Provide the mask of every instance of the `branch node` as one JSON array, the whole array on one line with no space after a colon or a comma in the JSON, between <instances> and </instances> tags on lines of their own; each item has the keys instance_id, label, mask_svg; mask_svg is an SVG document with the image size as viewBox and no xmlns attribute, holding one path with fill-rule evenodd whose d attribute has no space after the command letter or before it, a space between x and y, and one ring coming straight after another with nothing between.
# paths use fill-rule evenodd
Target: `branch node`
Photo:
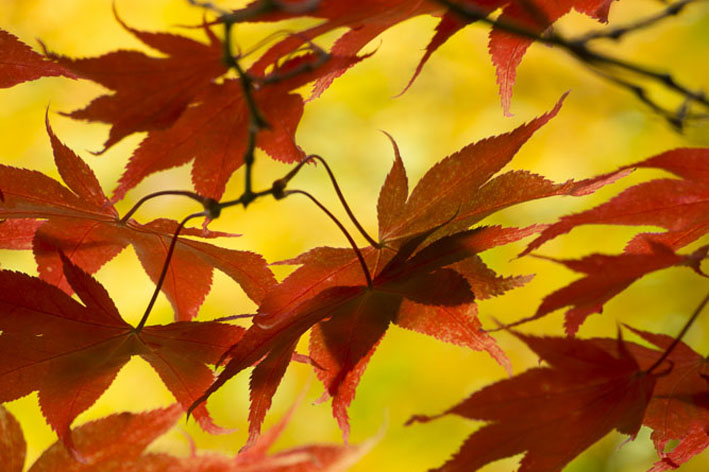
<instances>
[{"instance_id":1,"label":"branch node","mask_svg":"<svg viewBox=\"0 0 709 472\"><path fill-rule=\"evenodd\" d=\"M274 181L271 188L271 193L277 201L285 197L285 189L287 185L287 181L285 178L281 178Z\"/></svg>"},{"instance_id":2,"label":"branch node","mask_svg":"<svg viewBox=\"0 0 709 472\"><path fill-rule=\"evenodd\" d=\"M215 219L219 217L221 212L221 206L218 201L211 198L204 198L203 204L206 216L210 219Z\"/></svg>"}]
</instances>

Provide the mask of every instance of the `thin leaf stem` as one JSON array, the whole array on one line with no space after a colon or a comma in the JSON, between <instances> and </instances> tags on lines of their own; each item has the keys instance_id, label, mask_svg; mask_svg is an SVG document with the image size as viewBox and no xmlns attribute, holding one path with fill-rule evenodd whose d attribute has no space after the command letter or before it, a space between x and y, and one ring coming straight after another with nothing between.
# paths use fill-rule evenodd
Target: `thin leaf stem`
<instances>
[{"instance_id":1,"label":"thin leaf stem","mask_svg":"<svg viewBox=\"0 0 709 472\"><path fill-rule=\"evenodd\" d=\"M359 261L369 288L373 288L373 283L371 275L361 252L351 235L333 213L332 213L311 194L302 190L290 190L285 192L284 196L295 194L300 194L305 196L318 206L321 210L327 214L330 218L338 227L345 236L352 247Z\"/></svg>"},{"instance_id":2,"label":"thin leaf stem","mask_svg":"<svg viewBox=\"0 0 709 472\"><path fill-rule=\"evenodd\" d=\"M317 60L310 62L305 62L285 72L281 70L277 69L266 76L254 79L260 84L272 84L287 80L302 73L313 70L320 66L330 59L330 54L329 54L306 38L302 40L308 44L308 50L312 52L317 58ZM297 53L300 49L292 52L291 54Z\"/></svg>"},{"instance_id":3,"label":"thin leaf stem","mask_svg":"<svg viewBox=\"0 0 709 472\"><path fill-rule=\"evenodd\" d=\"M256 316L256 314L243 314L241 315L233 315L216 318L211 320L213 322L222 322L235 320L239 319L252 318Z\"/></svg>"},{"instance_id":4,"label":"thin leaf stem","mask_svg":"<svg viewBox=\"0 0 709 472\"><path fill-rule=\"evenodd\" d=\"M675 337L673 341L664 352L661 357L656 360L649 368L645 370L645 374L650 374L660 366L669 356L680 342L689 329L693 324L709 301L709 294L707 294L703 300L695 310L682 329L679 334Z\"/></svg>"},{"instance_id":5,"label":"thin leaf stem","mask_svg":"<svg viewBox=\"0 0 709 472\"><path fill-rule=\"evenodd\" d=\"M325 160L321 156L313 154L313 155L308 156L308 159L315 159L322 163L326 170L336 193L344 209L352 222L360 233L374 248L378 249L381 247L379 243L372 238L366 231L359 222L350 208L331 169Z\"/></svg>"},{"instance_id":6,"label":"thin leaf stem","mask_svg":"<svg viewBox=\"0 0 709 472\"><path fill-rule=\"evenodd\" d=\"M155 303L166 277L169 265L175 249L179 234L189 220L202 216L206 217L209 214L205 211L196 213L192 214L183 219L178 226L172 238L161 273L157 282L155 289L143 315L138 325L134 328L134 332L139 333L143 328Z\"/></svg>"},{"instance_id":7,"label":"thin leaf stem","mask_svg":"<svg viewBox=\"0 0 709 472\"><path fill-rule=\"evenodd\" d=\"M176 195L185 196L197 201L203 205L205 205L205 198L193 192L189 191L169 190L152 193L143 197L120 219L119 224L125 224L132 215L147 201L154 198L166 195Z\"/></svg>"},{"instance_id":8,"label":"thin leaf stem","mask_svg":"<svg viewBox=\"0 0 709 472\"><path fill-rule=\"evenodd\" d=\"M302 168L308 161L316 160L322 163L326 170L336 193L342 205L352 222L364 238L375 248L380 249L381 245L370 236L358 221L347 202L334 174L325 159L320 156L315 154L311 154L297 164L298 165L283 177L274 181L272 188L272 193L276 199L282 198L286 187L289 182Z\"/></svg>"}]
</instances>

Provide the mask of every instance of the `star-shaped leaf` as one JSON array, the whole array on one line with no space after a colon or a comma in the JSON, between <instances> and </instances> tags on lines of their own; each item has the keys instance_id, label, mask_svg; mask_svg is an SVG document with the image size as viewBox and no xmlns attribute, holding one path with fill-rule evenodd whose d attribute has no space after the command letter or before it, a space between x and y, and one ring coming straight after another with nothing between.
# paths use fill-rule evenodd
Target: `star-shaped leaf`
<instances>
[{"instance_id":1,"label":"star-shaped leaf","mask_svg":"<svg viewBox=\"0 0 709 472\"><path fill-rule=\"evenodd\" d=\"M476 297L488 298L525 283L529 277L501 278L483 263L479 253L496 246L511 243L541 230L540 225L524 228L480 227L472 229L467 228L497 210L532 199L561 194L585 194L616 178L618 173L584 181L558 184L524 171L512 171L493 177L514 155L521 145L559 110L561 102L551 112L509 133L474 143L437 164L427 172L409 196L405 169L395 145L395 162L382 188L378 201L380 246L360 249L361 259L349 248L317 248L284 263L301 265L265 297L251 327L240 342L228 352L231 359L218 379L204 394L202 401L238 372L258 363L251 376L250 442L254 441L277 386L287 367L298 339L311 327L310 354L316 373L333 399L333 413L346 437L349 430L347 408L354 397L356 386L378 344L391 324L432 336L443 341L487 352L508 370L509 361L490 335L483 331L477 316ZM367 279L362 264L366 266L372 284Z\"/></svg>"},{"instance_id":2,"label":"star-shaped leaf","mask_svg":"<svg viewBox=\"0 0 709 472\"><path fill-rule=\"evenodd\" d=\"M95 99L86 107L68 114L73 118L112 124L108 139L104 144L104 151L131 133L168 128L178 119L199 92L215 79L228 71L223 59L224 51L223 44L207 26L203 27L209 41L205 44L185 37L164 33L143 32L129 27L116 16L122 26L146 45L163 53L166 57L153 57L137 51L119 50L94 58L74 59L50 53L50 57L82 78L94 81L113 91L111 95L103 95Z\"/></svg>"},{"instance_id":3,"label":"star-shaped leaf","mask_svg":"<svg viewBox=\"0 0 709 472\"><path fill-rule=\"evenodd\" d=\"M82 304L55 287L37 278L13 271L0 271L0 348L3 363L0 367L0 402L7 402L38 390L42 413L64 444L75 454L82 454L75 447L70 434L70 425L77 415L91 406L110 385L119 371L135 354L150 364L183 407L190 406L213 381L213 374L207 364L214 364L222 353L242 336L244 329L216 322L181 322L160 326L149 326L137 330L123 320L105 289L96 281L62 255L63 269L67 281L80 299ZM203 429L214 432L221 431L210 418L203 404L193 411Z\"/></svg>"},{"instance_id":4,"label":"star-shaped leaf","mask_svg":"<svg viewBox=\"0 0 709 472\"><path fill-rule=\"evenodd\" d=\"M709 447L709 384L707 380L708 368L707 359L697 353L683 342L679 342L660 368L666 372L658 378L653 397L649 404L642 423L653 429L652 438L660 459L649 472L659 472L676 469L695 455ZM670 336L629 328L635 333L648 342L661 349L666 350L676 341ZM638 359L645 368L656 362L659 356L655 350L644 349ZM667 445L674 440L680 441L668 451Z\"/></svg>"},{"instance_id":5,"label":"star-shaped leaf","mask_svg":"<svg viewBox=\"0 0 709 472\"><path fill-rule=\"evenodd\" d=\"M493 461L525 452L518 471L523 472L560 472L573 458L613 429L633 437L640 428L645 410L652 395L656 380L655 376L643 372L635 359L619 338L610 349L605 349L592 340L569 338L535 337L517 334L548 366L531 369L510 379L503 380L482 389L441 415L413 417L410 421L426 422L447 414L453 414L466 418L491 422L470 436L452 458L437 470L449 472L456 471L474 471Z\"/></svg>"},{"instance_id":6,"label":"star-shaped leaf","mask_svg":"<svg viewBox=\"0 0 709 472\"><path fill-rule=\"evenodd\" d=\"M72 151L57 138L47 123L57 168L68 188L38 172L0 165L0 186L4 199L0 207L0 217L7 220L0 224L0 242L4 242L3 248L24 249L31 245L37 262L40 277L71 293L69 285L64 277L58 251L62 251L76 264L89 273L94 273L129 245L133 246L144 268L153 281L158 281L172 237L177 227L177 222L161 219L141 225L131 218L123 224L112 204L108 201L91 169ZM217 268L237 281L251 298L258 302L275 283L275 279L261 256L250 252L226 249L202 242L180 238L169 266L168 275L162 289L175 309L177 320L188 320L197 315L198 310L210 288L213 267ZM187 228L182 234L212 238L225 235ZM45 220L40 226L37 220Z\"/></svg>"},{"instance_id":7,"label":"star-shaped leaf","mask_svg":"<svg viewBox=\"0 0 709 472\"><path fill-rule=\"evenodd\" d=\"M243 96L241 79L227 79L219 84L211 84L195 96L194 104L183 113L169 129L151 131L132 155L112 199L116 201L148 175L193 161L192 179L195 190L202 195L218 200L223 194L226 184L233 172L243 165L249 137L250 115L249 105ZM257 134L256 145L276 160L291 162L302 160L306 155L295 142L295 133L304 109L303 99L294 90L322 76L347 67L359 61L362 57L333 55L323 62L320 55L312 53L290 59L269 75L269 80L261 79L264 83L253 93L256 107L269 126Z\"/></svg>"},{"instance_id":8,"label":"star-shaped leaf","mask_svg":"<svg viewBox=\"0 0 709 472\"><path fill-rule=\"evenodd\" d=\"M305 42L341 27L349 28L334 44L332 51L338 54L354 55L384 31L407 19L426 14L442 17L434 34L405 90L409 88L434 52L458 31L473 22L471 18L464 17L435 1L417 1L413 2L369 0L354 2L345 2L334 0L322 0L311 9L297 9L262 8L260 14L254 16L247 13L258 10L266 1L256 0L234 15L243 15L250 21L275 21L302 16L322 18L324 22L284 39L269 49L256 63L258 70L264 70L299 47ZM540 35L555 22L573 9L603 22L607 21L612 0L585 0L581 1L565 0L550 2L531 0L462 0L457 2L461 8L474 12L475 16L483 18L497 10L503 9L497 20L514 29L519 29L533 35ZM510 102L517 69L526 51L534 41L527 36L517 35L505 28L497 26L491 30L488 48L495 67L504 113L509 116ZM327 86L342 71L321 79L315 88L316 96L319 89Z\"/></svg>"}]
</instances>

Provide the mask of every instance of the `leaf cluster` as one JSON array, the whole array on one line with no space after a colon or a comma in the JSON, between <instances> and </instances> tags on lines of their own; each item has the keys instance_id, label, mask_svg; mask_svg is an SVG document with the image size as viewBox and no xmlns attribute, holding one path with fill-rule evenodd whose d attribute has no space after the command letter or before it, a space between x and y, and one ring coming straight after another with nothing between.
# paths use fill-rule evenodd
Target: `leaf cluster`
<instances>
[{"instance_id":1,"label":"leaf cluster","mask_svg":"<svg viewBox=\"0 0 709 472\"><path fill-rule=\"evenodd\" d=\"M576 338L585 320L646 274L673 267L690 267L700 278L709 247L701 244L709 229L709 148L676 148L589 178L556 182L534 172L509 166L522 146L561 112L566 93L550 110L509 131L468 144L430 167L415 185L410 185L403 156L392 137L393 162L376 201L377 237L372 237L359 222L326 159L303 150L296 135L307 102L317 98L340 76L374 54L361 52L373 38L414 16L433 15L441 19L407 87L413 83L433 53L455 33L477 20L493 23L488 44L505 115L509 113L517 67L535 40L560 45L592 63L603 62L586 44L604 35L588 35L582 42L544 41L545 31L573 9L603 23L608 20L610 1L465 0L450 2L257 0L233 12L194 0L211 16L199 26L207 42L169 33L139 31L115 16L122 27L159 55L121 49L88 59L67 57L42 44L42 52L35 51L8 32L0 31L0 88L48 76L89 80L109 90L80 109L64 113L69 118L108 124L111 128L100 154L134 133L147 133L132 154L114 190L107 195L89 165L54 133L47 112L46 129L60 181L37 171L0 164L0 249L32 251L39 277L9 270L0 270L0 403L8 402L37 391L42 413L59 438L29 470L343 470L371 446L311 445L269 456L265 454L286 423L263 435L260 429L285 372L293 360L311 366L346 443L350 434L349 409L364 371L392 325L491 356L511 377L483 388L438 416L413 415L410 422L427 422L447 414L485 422L438 471L476 470L498 459L524 453L519 471L557 471L613 429L634 437L642 425L649 427L659 457L652 472L675 469L709 446L706 360L681 340L709 301L707 296L676 337L627 327L645 344L614 338ZM576 260L543 257L584 275L545 297L533 315L502 326L527 345L543 365L515 375L508 354L478 317L480 302L526 285L532 275L501 275L483 259L483 252L533 236L520 258L581 225L657 226L661 231L634 234L620 254L593 253ZM336 225L349 245L316 247L280 263L298 267L278 282L265 258L255 252L223 248L214 240L238 236L207 229L212 221L264 197L282 198L305 197ZM186 412L208 433L223 432L207 411L207 400L234 376L250 369L249 438L236 458L195 452L187 459L144 450ZM72 428L75 417L92 406L134 355L148 362L177 401L172 407L139 414L123 413ZM522 227L486 224L484 220L497 212L532 200L589 195L638 168L657 169L667 176L641 182L589 210ZM125 322L105 287L91 276L130 245L156 288L138 325ZM214 268L231 278L258 307L245 326L232 323L236 316L200 321L200 309L211 287ZM306 16L321 20L314 26L276 40L248 66L235 48L236 23L284 21ZM122 216L115 205L151 174L191 162L191 190L168 189L146 196ZM323 166L350 221L345 223L308 191L293 187L296 175L313 162ZM16 419L0 406L0 459L12 472L24 470L24 438ZM180 221L163 218L141 223L140 208L145 201L169 195L191 198L204 208ZM511 329L566 307L565 337L533 336ZM290 168L263 189L253 167L258 149ZM163 325L148 324L154 302L162 292L174 310L174 322ZM236 171L244 171L244 186L240 195L227 195L227 183ZM317 46L316 40L345 27L329 51ZM703 106L702 96L686 91L688 103ZM641 29L670 15L663 13L632 28ZM368 244L360 245L347 228L354 227ZM296 351L308 334L307 354ZM298 91L313 83L308 100ZM202 228L187 225L199 217ZM669 88L684 91L673 79ZM677 15L689 1L671 10Z\"/></svg>"}]
</instances>

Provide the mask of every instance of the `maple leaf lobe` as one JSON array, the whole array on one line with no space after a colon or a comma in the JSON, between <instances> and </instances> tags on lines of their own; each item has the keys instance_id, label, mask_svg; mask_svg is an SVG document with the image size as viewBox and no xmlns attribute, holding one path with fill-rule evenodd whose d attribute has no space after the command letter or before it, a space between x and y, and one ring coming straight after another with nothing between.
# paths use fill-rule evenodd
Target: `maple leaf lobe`
<instances>
[{"instance_id":1,"label":"maple leaf lobe","mask_svg":"<svg viewBox=\"0 0 709 472\"><path fill-rule=\"evenodd\" d=\"M206 364L214 364L221 354L242 336L243 328L212 322L185 322L162 326L147 326L140 333L123 320L105 289L94 279L61 254L66 279L78 296L82 303L70 297L56 287L24 274L0 270L0 281L5 289L0 294L0 349L4 362L0 369L0 402L9 401L37 390L43 415L72 454L77 456L83 452L77 450L70 433L70 425L77 415L91 406L110 385L120 369L134 355L139 355L151 364L171 392L186 409L213 380L213 374ZM204 429L218 431L203 405L194 414Z\"/></svg>"},{"instance_id":2,"label":"maple leaf lobe","mask_svg":"<svg viewBox=\"0 0 709 472\"><path fill-rule=\"evenodd\" d=\"M47 76L64 76L70 78L77 78L74 74L60 65L35 52L11 33L0 29L0 88L7 88L23 82L33 80Z\"/></svg>"},{"instance_id":3,"label":"maple leaf lobe","mask_svg":"<svg viewBox=\"0 0 709 472\"><path fill-rule=\"evenodd\" d=\"M86 107L67 114L73 118L112 124L108 139L104 144L103 152L131 133L168 128L176 121L200 91L213 80L228 72L222 60L223 52L222 43L207 26L203 28L210 42L206 44L185 37L162 33L147 33L127 26L118 16L114 8L114 13L121 26L145 44L164 53L167 57L152 57L137 51L118 50L95 58L73 59L53 53L47 53L57 62L81 77L96 82L113 91L113 95L103 95L95 99Z\"/></svg>"},{"instance_id":4,"label":"maple leaf lobe","mask_svg":"<svg viewBox=\"0 0 709 472\"><path fill-rule=\"evenodd\" d=\"M602 346L591 340L528 336L514 333L550 366L531 369L510 379L500 381L484 388L444 413L472 419L484 420L490 423L472 434L450 460L437 470L449 472L477 470L486 464L502 458L526 452L520 464L519 472L560 472L565 465L581 452L613 429L634 436L641 426L643 415L652 395L656 378L641 371L636 360L628 351L620 339L611 344ZM409 421L427 422L437 417L418 416ZM566 433L559 437L560 429Z\"/></svg>"}]
</instances>

